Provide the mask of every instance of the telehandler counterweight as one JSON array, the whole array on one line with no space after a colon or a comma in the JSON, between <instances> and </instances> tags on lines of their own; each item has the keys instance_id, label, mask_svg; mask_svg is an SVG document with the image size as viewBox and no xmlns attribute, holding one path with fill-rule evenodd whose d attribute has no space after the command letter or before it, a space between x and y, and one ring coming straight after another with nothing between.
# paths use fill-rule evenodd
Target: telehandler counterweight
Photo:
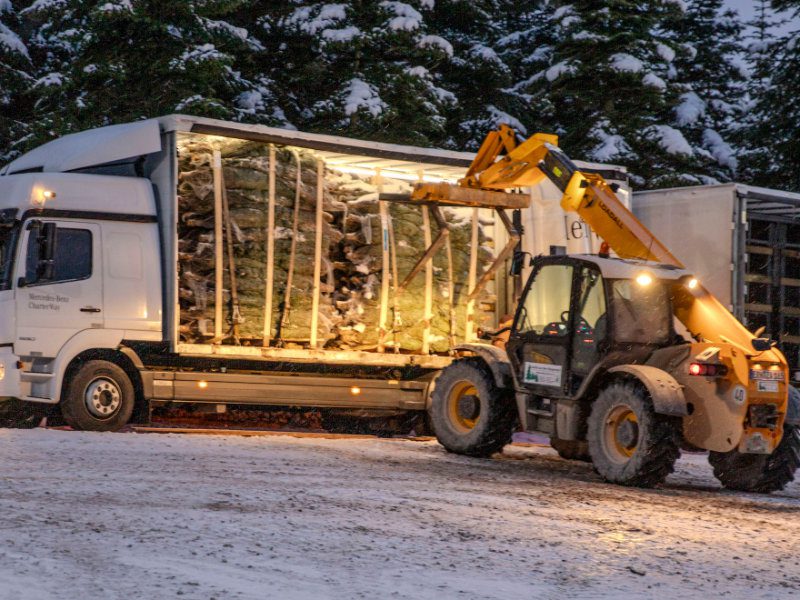
<instances>
[{"instance_id":1,"label":"telehandler counterweight","mask_svg":"<svg viewBox=\"0 0 800 600\"><path fill-rule=\"evenodd\" d=\"M716 477L728 488L761 492L783 489L800 465L800 394L789 385L787 361L772 341L752 335L616 197L616 189L600 176L581 172L557 146L557 137L540 133L519 144L512 129L503 125L487 137L466 176L457 185L417 186L410 200L454 205L468 195L473 205L510 206L515 200L499 202L498 192L533 185L548 177L562 192L561 208L578 214L615 254L536 257L517 309L505 351L485 343L459 345L462 357L442 371L433 394L430 412L439 441L450 451L482 457L502 449L519 423L526 430L547 433L562 457L591 460L604 479L626 485L651 486L662 482L672 470L681 448L706 449ZM675 331L676 318L686 330L689 340Z\"/></svg>"}]
</instances>

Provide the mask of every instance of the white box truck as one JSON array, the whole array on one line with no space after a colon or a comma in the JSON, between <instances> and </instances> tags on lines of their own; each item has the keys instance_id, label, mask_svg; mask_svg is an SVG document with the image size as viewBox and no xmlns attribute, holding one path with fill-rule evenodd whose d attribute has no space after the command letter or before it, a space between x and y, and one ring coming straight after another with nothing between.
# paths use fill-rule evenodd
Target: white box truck
<instances>
[{"instance_id":1,"label":"white box truck","mask_svg":"<svg viewBox=\"0 0 800 600\"><path fill-rule=\"evenodd\" d=\"M180 248L179 225L189 217L179 214L180 151L188 145L209 140L224 145L228 139L307 150L321 163L345 172L375 174L413 181L456 181L470 164L473 154L379 143L178 115L69 134L28 152L0 170L0 302L4 308L0 322L0 413L8 421L36 424L45 410L58 405L66 421L76 428L115 431L134 418L146 418L148 407L168 403L244 404L359 410L363 414L425 413L433 377L450 362L458 341L474 339L473 316L460 317L463 328L456 331L453 317L447 349L434 352L430 328L424 329L422 351L400 352L388 341L373 349L329 349L316 337L321 275L317 255L309 338L285 345L265 323L263 339L226 343L218 334L229 325L218 309L208 325L200 328L203 339L186 339L181 330ZM513 307L515 285L501 268L489 289L489 301L467 310L482 310L492 326ZM216 307L222 306L222 235L209 240L217 264ZM561 193L548 182L531 191L540 212L547 201L556 206ZM386 336L388 278L389 258L385 258L381 282L381 334ZM496 247L502 247L504 231L474 211L472 221L490 229ZM322 197L318 192L316 222L300 233L320 240ZM568 247L568 232L578 230L565 224L564 234L548 231L552 247ZM267 273L266 302L277 306L279 292ZM474 282L477 247L470 248L470 279ZM214 231L219 235L225 225L215 204ZM218 204L225 191L215 178L213 198ZM420 247L431 232L419 231ZM427 313L432 311L430 294L426 293ZM522 214L516 220L524 225L529 216ZM277 228L272 226L266 236L272 239ZM527 238L528 249L540 253Z\"/></svg>"},{"instance_id":2,"label":"white box truck","mask_svg":"<svg viewBox=\"0 0 800 600\"><path fill-rule=\"evenodd\" d=\"M733 183L634 192L632 203L633 212L734 314L752 331L764 327L767 336L777 341L787 359L795 381L800 381L800 194Z\"/></svg>"}]
</instances>

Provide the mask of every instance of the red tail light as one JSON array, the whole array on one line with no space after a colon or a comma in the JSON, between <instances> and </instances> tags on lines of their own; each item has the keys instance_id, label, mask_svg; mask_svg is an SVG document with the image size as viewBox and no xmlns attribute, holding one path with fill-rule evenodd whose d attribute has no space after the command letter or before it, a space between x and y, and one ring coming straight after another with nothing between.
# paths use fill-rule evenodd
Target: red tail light
<instances>
[{"instance_id":1,"label":"red tail light","mask_svg":"<svg viewBox=\"0 0 800 600\"><path fill-rule=\"evenodd\" d=\"M721 377L727 374L727 368L723 365L700 363L691 363L689 366L689 374L694 376Z\"/></svg>"}]
</instances>

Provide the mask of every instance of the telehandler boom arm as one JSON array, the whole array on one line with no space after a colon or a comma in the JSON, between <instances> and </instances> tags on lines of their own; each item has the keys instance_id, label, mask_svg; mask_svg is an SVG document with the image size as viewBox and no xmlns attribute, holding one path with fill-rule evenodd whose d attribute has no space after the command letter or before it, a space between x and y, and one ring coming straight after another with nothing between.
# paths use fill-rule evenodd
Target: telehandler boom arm
<instances>
[{"instance_id":1,"label":"telehandler boom arm","mask_svg":"<svg viewBox=\"0 0 800 600\"><path fill-rule=\"evenodd\" d=\"M520 143L511 127L502 124L499 129L488 134L466 175L457 185L437 184L417 184L411 199L447 204L464 195L466 188L474 205L480 205L479 190L487 194L487 205L495 205L497 192L535 185L547 177L562 191L561 207L566 211L577 213L591 228L620 258L645 260L684 268L683 264L624 205L616 195L616 188L608 183L599 175L581 172L576 166L557 146L557 136L539 133ZM738 321L708 290L698 283L690 290L683 286L675 287L674 314L696 340L734 346L746 355L780 363L787 374L788 368L785 358L765 340L759 340Z\"/></svg>"}]
</instances>

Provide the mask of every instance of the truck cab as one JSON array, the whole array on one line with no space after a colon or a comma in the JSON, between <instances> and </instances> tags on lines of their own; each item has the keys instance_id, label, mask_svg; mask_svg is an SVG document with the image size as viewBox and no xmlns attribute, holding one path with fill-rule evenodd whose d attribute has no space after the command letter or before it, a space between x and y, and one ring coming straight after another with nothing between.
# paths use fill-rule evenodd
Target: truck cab
<instances>
[{"instance_id":1,"label":"truck cab","mask_svg":"<svg viewBox=\"0 0 800 600\"><path fill-rule=\"evenodd\" d=\"M0 396L46 405L60 402L63 378L69 369L99 355L97 349L116 349L127 339L158 341L162 339L160 258L155 203L151 185L145 179L74 173L33 173L0 176L0 302L6 316L0 324ZM88 386L83 407L101 429L113 420L126 418L120 386L113 378L97 375L95 384Z\"/></svg>"}]
</instances>

